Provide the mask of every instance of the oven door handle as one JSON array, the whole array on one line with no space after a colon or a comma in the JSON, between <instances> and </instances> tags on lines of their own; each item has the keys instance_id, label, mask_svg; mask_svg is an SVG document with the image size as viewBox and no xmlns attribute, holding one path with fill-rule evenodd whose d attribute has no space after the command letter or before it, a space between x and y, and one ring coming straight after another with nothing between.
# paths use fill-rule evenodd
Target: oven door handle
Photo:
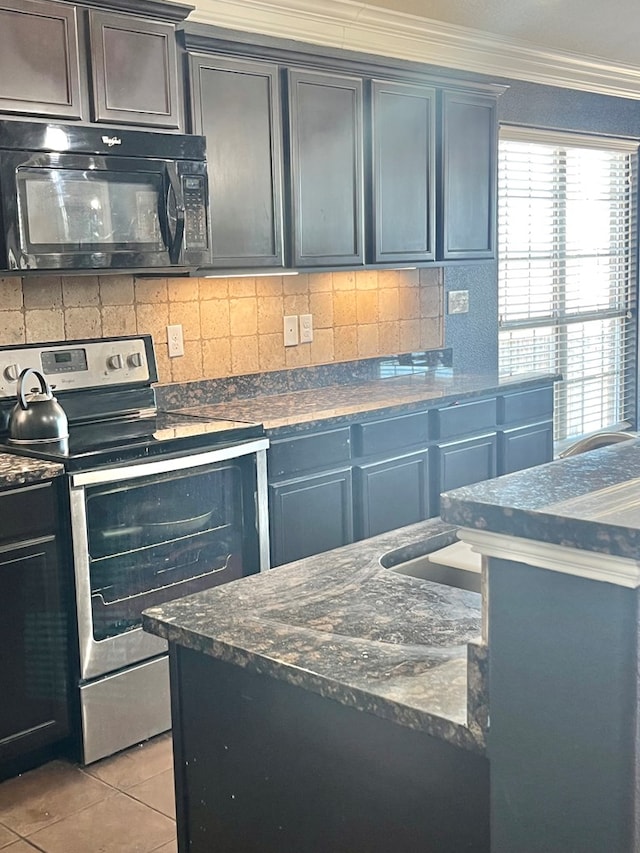
<instances>
[{"instance_id":1,"label":"oven door handle","mask_svg":"<svg viewBox=\"0 0 640 853\"><path fill-rule=\"evenodd\" d=\"M198 453L177 455L169 457L165 456L149 462L136 462L132 464L75 473L70 473L70 483L72 488L81 488L86 486L107 484L138 479L153 475L185 470L219 462L223 462L257 453L266 451L269 445L267 437Z\"/></svg>"}]
</instances>

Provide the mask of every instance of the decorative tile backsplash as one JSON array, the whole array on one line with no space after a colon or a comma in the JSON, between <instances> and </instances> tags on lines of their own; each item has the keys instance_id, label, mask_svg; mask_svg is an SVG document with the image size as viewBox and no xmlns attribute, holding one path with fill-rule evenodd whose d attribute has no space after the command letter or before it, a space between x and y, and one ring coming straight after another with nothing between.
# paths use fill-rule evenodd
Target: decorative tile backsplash
<instances>
[{"instance_id":1,"label":"decorative tile backsplash","mask_svg":"<svg viewBox=\"0 0 640 853\"><path fill-rule=\"evenodd\" d=\"M443 294L442 269L431 268L418 270L370 270L245 278L135 278L131 275L0 278L0 345L143 333L153 334L161 383L180 382L322 364L423 349L433 349L443 345ZM311 313L313 317L314 341L285 348L283 341L283 315ZM183 325L185 356L168 359L166 325Z\"/></svg>"}]
</instances>

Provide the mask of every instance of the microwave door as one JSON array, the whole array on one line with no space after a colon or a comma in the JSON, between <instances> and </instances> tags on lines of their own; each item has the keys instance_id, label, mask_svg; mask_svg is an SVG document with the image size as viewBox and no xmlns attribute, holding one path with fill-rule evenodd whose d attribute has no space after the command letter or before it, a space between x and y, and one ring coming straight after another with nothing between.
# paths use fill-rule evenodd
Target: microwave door
<instances>
[{"instance_id":1,"label":"microwave door","mask_svg":"<svg viewBox=\"0 0 640 853\"><path fill-rule=\"evenodd\" d=\"M21 165L13 172L16 188L16 245L11 247L16 260L14 268L29 269L154 267L171 265L169 252L179 228L171 236L163 214L166 208L167 184L164 162L142 170L138 161L111 158L107 164L104 158L56 155L48 159L41 155L37 162Z\"/></svg>"}]
</instances>

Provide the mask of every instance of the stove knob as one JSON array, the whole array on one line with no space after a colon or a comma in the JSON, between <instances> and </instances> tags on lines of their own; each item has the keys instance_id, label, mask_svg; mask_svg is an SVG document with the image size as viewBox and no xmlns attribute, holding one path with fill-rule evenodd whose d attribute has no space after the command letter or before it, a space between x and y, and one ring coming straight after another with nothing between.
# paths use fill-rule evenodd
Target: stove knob
<instances>
[{"instance_id":1,"label":"stove knob","mask_svg":"<svg viewBox=\"0 0 640 853\"><path fill-rule=\"evenodd\" d=\"M142 366L142 356L140 352L135 352L128 356L127 362L129 366L133 368L138 368Z\"/></svg>"},{"instance_id":2,"label":"stove knob","mask_svg":"<svg viewBox=\"0 0 640 853\"><path fill-rule=\"evenodd\" d=\"M123 360L121 354L117 354L110 356L107 360L107 364L110 369L117 370L123 368Z\"/></svg>"},{"instance_id":3,"label":"stove knob","mask_svg":"<svg viewBox=\"0 0 640 853\"><path fill-rule=\"evenodd\" d=\"M17 381L19 377L20 370L19 365L15 364L9 364L4 370L4 374L5 378L9 381Z\"/></svg>"}]
</instances>

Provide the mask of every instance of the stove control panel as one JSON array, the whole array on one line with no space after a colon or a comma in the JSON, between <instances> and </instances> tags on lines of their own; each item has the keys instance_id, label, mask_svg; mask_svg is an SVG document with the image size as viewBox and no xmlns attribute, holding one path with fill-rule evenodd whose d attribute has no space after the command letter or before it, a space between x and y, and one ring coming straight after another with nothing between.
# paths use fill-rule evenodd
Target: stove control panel
<instances>
[{"instance_id":1,"label":"stove control panel","mask_svg":"<svg viewBox=\"0 0 640 853\"><path fill-rule=\"evenodd\" d=\"M76 390L134 383L148 384L155 379L155 364L149 364L148 351L144 337L129 337L106 340L96 339L82 341L36 344L0 349L0 398L16 397L18 375L26 368L32 368L43 373L53 390Z\"/></svg>"}]
</instances>

